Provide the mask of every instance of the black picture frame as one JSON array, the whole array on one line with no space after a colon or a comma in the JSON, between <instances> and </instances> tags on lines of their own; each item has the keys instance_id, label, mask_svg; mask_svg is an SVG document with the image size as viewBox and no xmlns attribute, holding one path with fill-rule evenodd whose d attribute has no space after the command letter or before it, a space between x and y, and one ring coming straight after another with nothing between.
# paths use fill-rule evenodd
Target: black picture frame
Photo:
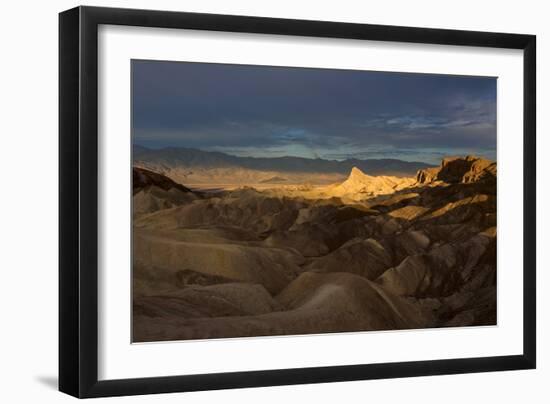
<instances>
[{"instance_id":1,"label":"black picture frame","mask_svg":"<svg viewBox=\"0 0 550 404\"><path fill-rule=\"evenodd\" d=\"M283 385L495 371L535 368L536 364L536 163L536 36L528 35L420 28L284 19L142 10L87 7L77 7L59 14L59 20L59 327L59 390L79 398ZM524 68L523 113L524 169L523 208L524 228L516 230L523 233L523 351L521 355L322 367L160 377L99 381L98 376L98 140L98 28L100 24L188 29L233 32L433 44L518 49L523 50Z\"/></svg>"}]
</instances>

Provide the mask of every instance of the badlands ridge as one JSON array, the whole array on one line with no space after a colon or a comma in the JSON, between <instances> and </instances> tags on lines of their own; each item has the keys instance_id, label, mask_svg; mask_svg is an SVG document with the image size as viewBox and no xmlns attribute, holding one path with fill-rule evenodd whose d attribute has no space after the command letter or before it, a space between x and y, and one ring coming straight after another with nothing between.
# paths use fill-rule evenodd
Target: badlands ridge
<instances>
[{"instance_id":1,"label":"badlands ridge","mask_svg":"<svg viewBox=\"0 0 550 404\"><path fill-rule=\"evenodd\" d=\"M444 159L439 167L418 170L416 177L374 176L354 168L343 182L325 185L270 185L260 188L241 186L231 190L199 191L166 176L141 167L133 167L133 340L137 342L152 341L402 329L496 324L496 163L475 157Z\"/></svg>"}]
</instances>

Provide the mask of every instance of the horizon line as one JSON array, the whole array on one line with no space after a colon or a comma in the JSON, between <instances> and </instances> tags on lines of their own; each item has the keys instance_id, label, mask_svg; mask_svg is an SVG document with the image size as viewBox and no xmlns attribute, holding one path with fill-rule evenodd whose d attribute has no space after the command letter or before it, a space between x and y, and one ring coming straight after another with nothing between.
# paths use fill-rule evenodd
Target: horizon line
<instances>
[{"instance_id":1,"label":"horizon line","mask_svg":"<svg viewBox=\"0 0 550 404\"><path fill-rule=\"evenodd\" d=\"M270 157L264 156L243 156L215 150L207 150L191 147L169 145L157 147L145 146L142 144L132 142L132 146L140 147L144 149L151 150L181 149L194 150L206 153L217 153L232 157L239 158L264 159L270 159L293 158L313 161L318 160L338 162L351 161L349 160L365 161L380 160L397 161L407 163L419 163L433 166L435 163L417 160L414 161L404 160L397 158L386 157L380 158L367 158L347 157L342 160L319 157L312 158L310 157L287 155ZM487 158L480 154L470 153L467 154L455 154L441 155L438 161L442 161L443 159L457 157L455 158L471 156L482 158L495 162L498 160Z\"/></svg>"},{"instance_id":2,"label":"horizon line","mask_svg":"<svg viewBox=\"0 0 550 404\"><path fill-rule=\"evenodd\" d=\"M318 157L313 158L309 157L288 155L272 157L260 156L242 156L220 151L214 150L208 150L200 149L195 147L175 146L169 146L155 147L145 146L141 144L134 143L131 145L141 147L145 149L152 150L177 149L181 149L194 150L206 153L216 153L238 158L266 159L289 158L294 158L308 160L318 160L340 162L351 160L365 161L368 160L390 160L403 162L408 163L414 163L431 164L424 161L413 161L403 160L395 158L368 158L364 159L351 157L346 158L341 160ZM450 155L442 158L450 157Z\"/></svg>"}]
</instances>

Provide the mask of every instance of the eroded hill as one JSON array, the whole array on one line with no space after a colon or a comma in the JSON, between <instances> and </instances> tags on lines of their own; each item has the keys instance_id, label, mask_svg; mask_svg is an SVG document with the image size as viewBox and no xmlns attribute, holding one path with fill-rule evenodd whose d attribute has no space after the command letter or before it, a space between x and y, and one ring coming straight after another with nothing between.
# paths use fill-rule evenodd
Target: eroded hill
<instances>
[{"instance_id":1,"label":"eroded hill","mask_svg":"<svg viewBox=\"0 0 550 404\"><path fill-rule=\"evenodd\" d=\"M438 168L418 171L416 178L376 177L354 169L343 183L319 187L274 187L263 190L248 188L199 195L185 187L181 189L156 176L152 182L134 189L133 263L134 285L134 341L149 341L397 329L496 324L496 163L469 156L465 158L445 159Z\"/></svg>"}]
</instances>

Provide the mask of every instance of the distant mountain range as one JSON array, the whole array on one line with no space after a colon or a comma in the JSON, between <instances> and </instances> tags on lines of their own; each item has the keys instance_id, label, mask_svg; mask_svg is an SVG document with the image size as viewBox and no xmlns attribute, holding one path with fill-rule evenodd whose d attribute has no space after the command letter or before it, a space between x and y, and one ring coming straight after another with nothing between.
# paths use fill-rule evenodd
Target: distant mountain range
<instances>
[{"instance_id":1,"label":"distant mountain range","mask_svg":"<svg viewBox=\"0 0 550 404\"><path fill-rule=\"evenodd\" d=\"M203 151L197 149L177 147L170 147L159 149L151 149L134 144L133 151L133 157L134 163L160 168L164 170L183 169L226 169L224 168L251 170L264 172L314 174L334 174L347 175L354 166L371 175L383 175L414 176L418 170L434 167L422 162L411 162L394 159L347 159L342 161L321 159L312 159L297 157L240 157L218 152Z\"/></svg>"}]
</instances>

